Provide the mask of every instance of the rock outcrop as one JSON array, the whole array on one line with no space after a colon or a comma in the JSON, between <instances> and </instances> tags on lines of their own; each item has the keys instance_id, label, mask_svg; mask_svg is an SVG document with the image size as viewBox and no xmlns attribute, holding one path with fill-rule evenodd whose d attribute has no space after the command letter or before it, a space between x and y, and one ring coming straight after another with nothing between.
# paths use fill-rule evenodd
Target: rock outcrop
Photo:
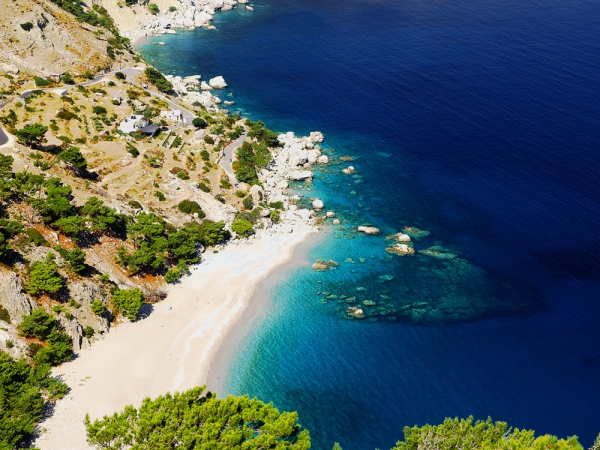
<instances>
[{"instance_id":1,"label":"rock outcrop","mask_svg":"<svg viewBox=\"0 0 600 450\"><path fill-rule=\"evenodd\" d=\"M17 274L12 272L0 272L0 304L8 311L12 323L17 324L21 322L25 316L29 315L33 309L38 306L25 292L21 281Z\"/></svg>"},{"instance_id":2,"label":"rock outcrop","mask_svg":"<svg viewBox=\"0 0 600 450\"><path fill-rule=\"evenodd\" d=\"M359 226L358 229L358 231L368 235L377 235L381 233L380 229L376 227L366 226Z\"/></svg>"}]
</instances>

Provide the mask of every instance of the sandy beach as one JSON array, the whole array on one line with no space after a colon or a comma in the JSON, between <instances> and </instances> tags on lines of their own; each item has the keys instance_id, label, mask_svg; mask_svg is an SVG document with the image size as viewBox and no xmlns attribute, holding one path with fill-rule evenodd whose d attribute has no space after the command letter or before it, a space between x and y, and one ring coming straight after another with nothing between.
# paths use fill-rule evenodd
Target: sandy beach
<instances>
[{"instance_id":1,"label":"sandy beach","mask_svg":"<svg viewBox=\"0 0 600 450\"><path fill-rule=\"evenodd\" d=\"M250 241L245 245L231 245L219 253L205 254L203 263L192 269L192 275L170 288L168 298L154 306L148 316L135 323L122 323L114 329L101 341L95 342L89 350L81 352L76 359L55 369L54 373L61 376L71 389L68 395L57 403L53 415L41 424L42 432L34 445L44 450L70 450L90 448L86 443L83 422L86 412L94 419L122 410L128 404L139 405L145 397L155 397L170 391L180 391L206 383L210 364L221 344L232 328L239 321L255 290L256 285L272 271L291 259L295 247L312 233L303 229L292 233L261 237Z\"/></svg>"}]
</instances>

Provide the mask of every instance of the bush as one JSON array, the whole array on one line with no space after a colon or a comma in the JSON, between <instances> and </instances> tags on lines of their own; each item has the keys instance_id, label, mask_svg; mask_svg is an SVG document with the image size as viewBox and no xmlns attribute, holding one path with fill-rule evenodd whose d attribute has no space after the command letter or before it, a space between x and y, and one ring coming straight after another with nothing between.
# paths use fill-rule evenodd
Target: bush
<instances>
[{"instance_id":1,"label":"bush","mask_svg":"<svg viewBox=\"0 0 600 450\"><path fill-rule=\"evenodd\" d=\"M180 270L178 269L170 269L165 273L164 278L167 283L173 283L177 281L181 278L182 274Z\"/></svg>"},{"instance_id":2,"label":"bush","mask_svg":"<svg viewBox=\"0 0 600 450\"><path fill-rule=\"evenodd\" d=\"M199 182L198 184L198 188L202 191L208 193L210 192L210 187L209 187L203 182Z\"/></svg>"},{"instance_id":3,"label":"bush","mask_svg":"<svg viewBox=\"0 0 600 450\"><path fill-rule=\"evenodd\" d=\"M128 202L129 206L136 209L142 209L142 206L140 202L135 200L132 200Z\"/></svg>"},{"instance_id":4,"label":"bush","mask_svg":"<svg viewBox=\"0 0 600 450\"><path fill-rule=\"evenodd\" d=\"M33 295L38 295L42 293L51 294L55 293L63 287L63 280L57 271L57 267L49 257L44 261L37 261L32 264L29 274L30 280L24 285L27 292Z\"/></svg>"},{"instance_id":5,"label":"bush","mask_svg":"<svg viewBox=\"0 0 600 450\"><path fill-rule=\"evenodd\" d=\"M280 212L277 210L272 210L270 213L270 218L273 223L279 223L280 221Z\"/></svg>"},{"instance_id":6,"label":"bush","mask_svg":"<svg viewBox=\"0 0 600 450\"><path fill-rule=\"evenodd\" d=\"M246 237L253 233L254 231L252 223L246 220L242 219L236 219L233 223L231 227L234 232L241 236Z\"/></svg>"},{"instance_id":7,"label":"bush","mask_svg":"<svg viewBox=\"0 0 600 450\"><path fill-rule=\"evenodd\" d=\"M153 195L158 198L159 201L164 201L166 199L163 193L159 191L156 191Z\"/></svg>"},{"instance_id":8,"label":"bush","mask_svg":"<svg viewBox=\"0 0 600 450\"><path fill-rule=\"evenodd\" d=\"M269 203L269 207L272 208L280 210L283 210L284 208L283 202L281 201L276 201L278 202L273 202Z\"/></svg>"},{"instance_id":9,"label":"bush","mask_svg":"<svg viewBox=\"0 0 600 450\"><path fill-rule=\"evenodd\" d=\"M213 137L211 136L205 136L204 139L205 143L209 144L211 145L215 143L215 141Z\"/></svg>"},{"instance_id":10,"label":"bush","mask_svg":"<svg viewBox=\"0 0 600 450\"><path fill-rule=\"evenodd\" d=\"M71 147L65 150L64 150L57 155L56 158L58 161L62 161L66 163L74 169L80 171L85 171L87 168L87 161L80 151L80 149L76 147Z\"/></svg>"},{"instance_id":11,"label":"bush","mask_svg":"<svg viewBox=\"0 0 600 450\"><path fill-rule=\"evenodd\" d=\"M51 82L49 80L36 76L34 80L36 87L45 87L49 86Z\"/></svg>"},{"instance_id":12,"label":"bush","mask_svg":"<svg viewBox=\"0 0 600 450\"><path fill-rule=\"evenodd\" d=\"M165 395L153 400L146 398L138 409L128 405L124 411L92 422L87 414L85 420L88 442L100 448L117 448L164 449L175 448L174 442L185 443L185 448L227 449L306 450L310 449L310 439L308 431L302 430L297 421L297 413L280 412L271 404L266 404L256 399L229 396L225 399L217 399L215 395L209 392L203 395L204 387L196 387L186 392Z\"/></svg>"},{"instance_id":13,"label":"bush","mask_svg":"<svg viewBox=\"0 0 600 450\"><path fill-rule=\"evenodd\" d=\"M113 303L116 310L120 312L131 321L135 321L141 307L145 301L144 295L138 287L132 290L126 290L116 289L112 294Z\"/></svg>"},{"instance_id":14,"label":"bush","mask_svg":"<svg viewBox=\"0 0 600 450\"><path fill-rule=\"evenodd\" d=\"M105 304L101 301L97 299L96 299L91 302L91 306L92 310L96 315L100 316L104 313L106 309Z\"/></svg>"},{"instance_id":15,"label":"bush","mask_svg":"<svg viewBox=\"0 0 600 450\"><path fill-rule=\"evenodd\" d=\"M50 244L38 230L34 228L29 228L25 230L25 234L29 237L29 242L34 244L37 246L49 246Z\"/></svg>"},{"instance_id":16,"label":"bush","mask_svg":"<svg viewBox=\"0 0 600 450\"><path fill-rule=\"evenodd\" d=\"M121 72L117 72L114 74L117 79L122 80L126 80L126 75Z\"/></svg>"},{"instance_id":17,"label":"bush","mask_svg":"<svg viewBox=\"0 0 600 450\"><path fill-rule=\"evenodd\" d=\"M107 111L105 107L101 106L94 106L92 110L94 114L98 115L107 114Z\"/></svg>"},{"instance_id":18,"label":"bush","mask_svg":"<svg viewBox=\"0 0 600 450\"><path fill-rule=\"evenodd\" d=\"M20 24L20 27L24 30L28 32L33 29L34 26L33 23L29 22L25 22L25 23Z\"/></svg>"},{"instance_id":19,"label":"bush","mask_svg":"<svg viewBox=\"0 0 600 450\"><path fill-rule=\"evenodd\" d=\"M84 328L84 333L87 338L91 338L94 334L94 329L90 326L89 325Z\"/></svg>"},{"instance_id":20,"label":"bush","mask_svg":"<svg viewBox=\"0 0 600 450\"><path fill-rule=\"evenodd\" d=\"M243 201L243 205L246 210L252 210L254 207L253 200L251 195L248 195Z\"/></svg>"},{"instance_id":21,"label":"bush","mask_svg":"<svg viewBox=\"0 0 600 450\"><path fill-rule=\"evenodd\" d=\"M204 218L205 214L202 210L200 206L197 202L189 200L184 200L178 204L178 209L182 212L186 214L193 214L197 213L199 218Z\"/></svg>"},{"instance_id":22,"label":"bush","mask_svg":"<svg viewBox=\"0 0 600 450\"><path fill-rule=\"evenodd\" d=\"M170 6L169 8L169 12L174 12L178 9L174 6Z\"/></svg>"},{"instance_id":23,"label":"bush","mask_svg":"<svg viewBox=\"0 0 600 450\"><path fill-rule=\"evenodd\" d=\"M162 73L152 67L148 67L145 69L145 73L151 83L155 85L160 91L164 92L168 92L172 90L172 84L167 80ZM150 8L152 4L148 6Z\"/></svg>"},{"instance_id":24,"label":"bush","mask_svg":"<svg viewBox=\"0 0 600 450\"><path fill-rule=\"evenodd\" d=\"M74 113L70 111L63 109L62 109L56 114L56 118L68 121L73 120L79 120L79 117Z\"/></svg>"},{"instance_id":25,"label":"bush","mask_svg":"<svg viewBox=\"0 0 600 450\"><path fill-rule=\"evenodd\" d=\"M36 124L25 125L23 129L17 130L12 131L17 137L19 143L24 144L30 146L35 146L40 145L46 142L44 135L48 131L48 127L43 125L40 123L34 123Z\"/></svg>"},{"instance_id":26,"label":"bush","mask_svg":"<svg viewBox=\"0 0 600 450\"><path fill-rule=\"evenodd\" d=\"M0 305L0 320L1 320L9 324L11 323L10 315L8 311L4 306Z\"/></svg>"},{"instance_id":27,"label":"bush","mask_svg":"<svg viewBox=\"0 0 600 450\"><path fill-rule=\"evenodd\" d=\"M66 84L74 84L75 82L72 76L69 72L65 72L61 77L62 82Z\"/></svg>"},{"instance_id":28,"label":"bush","mask_svg":"<svg viewBox=\"0 0 600 450\"><path fill-rule=\"evenodd\" d=\"M205 120L199 117L197 117L193 119L192 123L194 127L203 129L207 127L207 124Z\"/></svg>"},{"instance_id":29,"label":"bush","mask_svg":"<svg viewBox=\"0 0 600 450\"><path fill-rule=\"evenodd\" d=\"M48 337L48 341L49 345L40 349L38 353L34 356L33 360L36 365L47 364L54 366L70 359L73 355L72 341L70 336L64 332L59 332L55 327Z\"/></svg>"},{"instance_id":30,"label":"bush","mask_svg":"<svg viewBox=\"0 0 600 450\"><path fill-rule=\"evenodd\" d=\"M129 154L130 153L134 158L140 155L139 151L136 147L129 143L127 143L126 150Z\"/></svg>"},{"instance_id":31,"label":"bush","mask_svg":"<svg viewBox=\"0 0 600 450\"><path fill-rule=\"evenodd\" d=\"M159 10L158 6L156 4L152 3L148 5L148 9L151 14L154 15L158 14Z\"/></svg>"},{"instance_id":32,"label":"bush","mask_svg":"<svg viewBox=\"0 0 600 450\"><path fill-rule=\"evenodd\" d=\"M55 250L58 251L62 258L70 264L71 268L75 273L79 273L86 269L85 261L85 253L79 247L75 247L74 249L70 251L66 249L56 245Z\"/></svg>"},{"instance_id":33,"label":"bush","mask_svg":"<svg viewBox=\"0 0 600 450\"><path fill-rule=\"evenodd\" d=\"M25 317L22 322L18 325L18 329L23 336L31 338L36 338L44 341L50 334L55 327L55 320L53 316L45 311L41 306L40 308L34 309L31 314Z\"/></svg>"}]
</instances>

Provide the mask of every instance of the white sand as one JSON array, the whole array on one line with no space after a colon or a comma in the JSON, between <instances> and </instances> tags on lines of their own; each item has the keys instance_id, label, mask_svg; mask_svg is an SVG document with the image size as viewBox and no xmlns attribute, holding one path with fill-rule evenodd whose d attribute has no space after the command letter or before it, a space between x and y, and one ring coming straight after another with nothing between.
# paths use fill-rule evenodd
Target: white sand
<instances>
[{"instance_id":1,"label":"white sand","mask_svg":"<svg viewBox=\"0 0 600 450\"><path fill-rule=\"evenodd\" d=\"M279 234L254 240L246 246L231 245L218 254L205 254L206 261L193 269L193 274L178 285L172 287L167 298L154 306L153 312L146 318L135 323L124 323L112 330L104 340L94 343L89 350L81 352L78 358L55 369L55 374L64 374L64 379L71 388L69 395L57 403L53 415L40 425L44 430L34 445L44 450L66 450L91 448L86 444L83 422L86 412L93 419L122 410L128 404L139 405L145 397L155 397L170 391L181 391L206 383L209 366L219 346L233 325L237 323L258 282L274 269L291 259L294 247L311 233L303 231L295 231L291 234Z\"/></svg>"}]
</instances>

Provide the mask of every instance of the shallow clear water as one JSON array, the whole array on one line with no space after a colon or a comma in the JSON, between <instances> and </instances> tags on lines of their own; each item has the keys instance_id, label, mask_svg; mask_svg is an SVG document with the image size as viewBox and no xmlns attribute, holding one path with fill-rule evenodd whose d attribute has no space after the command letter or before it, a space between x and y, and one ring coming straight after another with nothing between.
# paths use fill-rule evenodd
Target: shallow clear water
<instances>
[{"instance_id":1,"label":"shallow clear water","mask_svg":"<svg viewBox=\"0 0 600 450\"><path fill-rule=\"evenodd\" d=\"M308 257L340 261L339 269L317 274L308 266L278 273L266 283L271 294L243 333L221 393L250 393L288 410L299 410L300 421L311 430L315 449L326 449L338 440L344 449L389 448L402 436L402 426L438 422L449 416L488 417L563 437L577 434L588 447L600 429L600 292L599 278L600 120L600 10L593 1L493 2L484 0L416 2L262 0L251 13L243 9L216 15L217 32L201 30L162 37L167 47L145 45L141 51L158 69L182 75L225 76L237 108L279 131L324 131L331 156L352 155L358 177L342 175L338 164L317 172L314 186L301 189L306 198L317 196L344 221L344 231L335 227ZM417 251L438 245L459 256L451 261L422 256L404 259L385 253L385 236L406 226L429 230L431 235L415 242ZM368 318L348 321L344 308L371 300L377 305L364 307ZM357 236L351 227L368 222L384 230L381 236ZM354 304L341 301L343 296L356 297ZM381 281L381 275L393 275L393 281Z\"/></svg>"}]
</instances>

